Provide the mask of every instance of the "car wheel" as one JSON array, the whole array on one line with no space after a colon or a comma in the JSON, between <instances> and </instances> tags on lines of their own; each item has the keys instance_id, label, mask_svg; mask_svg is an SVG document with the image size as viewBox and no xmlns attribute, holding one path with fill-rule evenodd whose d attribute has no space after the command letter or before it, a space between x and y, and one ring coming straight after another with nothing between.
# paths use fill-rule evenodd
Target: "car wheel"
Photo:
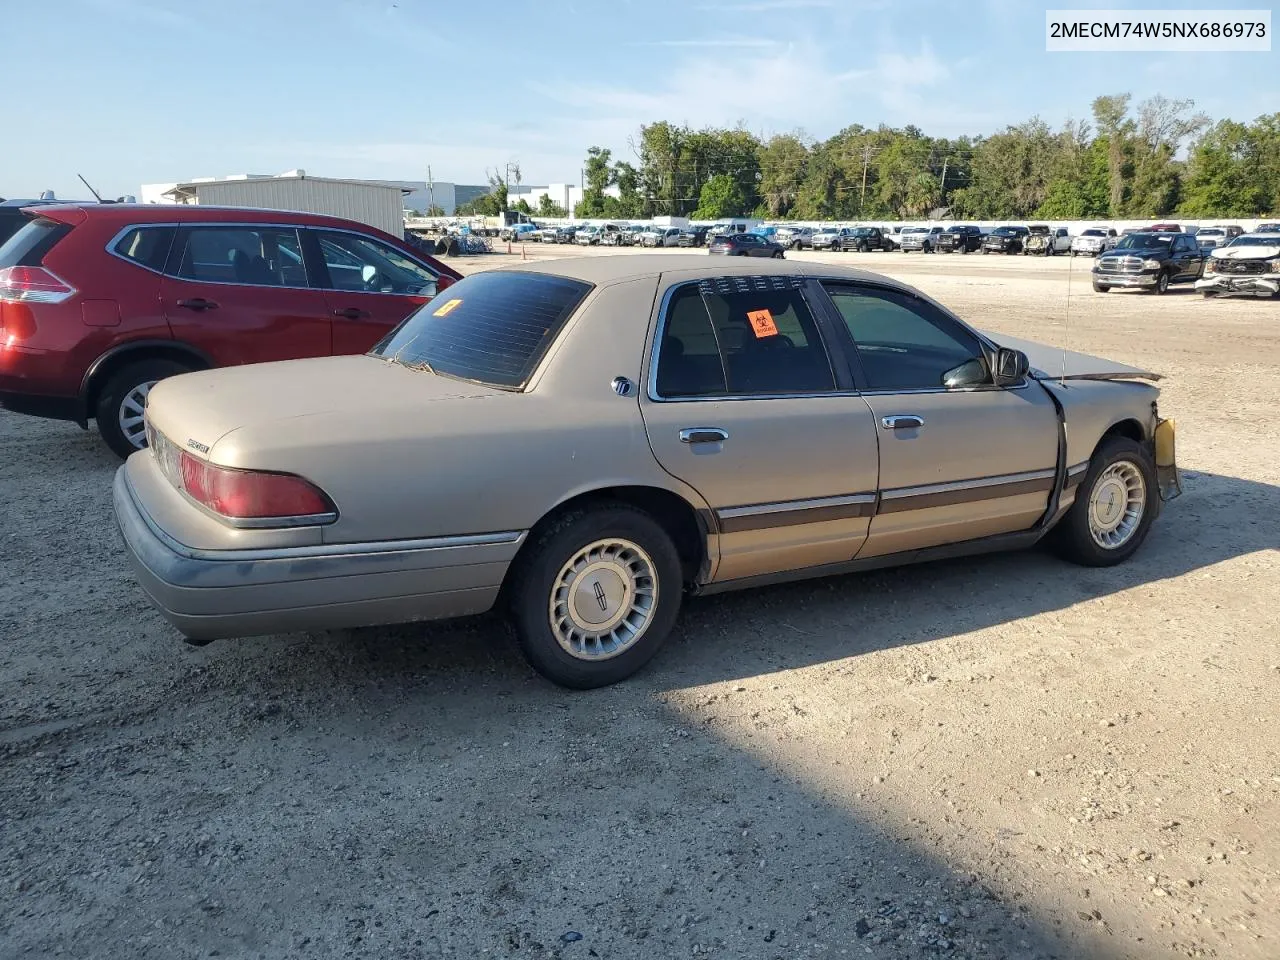
<instances>
[{"instance_id":1,"label":"car wheel","mask_svg":"<svg viewBox=\"0 0 1280 960\"><path fill-rule=\"evenodd\" d=\"M1109 285L1101 284L1095 281L1092 285L1095 292L1102 293L1108 293L1111 289Z\"/></svg>"},{"instance_id":2,"label":"car wheel","mask_svg":"<svg viewBox=\"0 0 1280 960\"><path fill-rule=\"evenodd\" d=\"M1113 437L1104 441L1095 451L1075 501L1054 531L1054 545L1064 558L1081 565L1099 567L1116 565L1129 558L1145 539L1158 509L1158 488L1154 464L1150 455L1143 446L1126 437Z\"/></svg>"},{"instance_id":3,"label":"car wheel","mask_svg":"<svg viewBox=\"0 0 1280 960\"><path fill-rule=\"evenodd\" d=\"M150 359L131 364L110 377L98 397L95 413L99 433L110 449L123 459L146 446L144 414L147 395L152 387L162 379L191 371L191 367L166 359Z\"/></svg>"},{"instance_id":4,"label":"car wheel","mask_svg":"<svg viewBox=\"0 0 1280 960\"><path fill-rule=\"evenodd\" d=\"M929 254L932 252L932 248L930 244L926 242L922 246L921 250L922 254Z\"/></svg>"},{"instance_id":5,"label":"car wheel","mask_svg":"<svg viewBox=\"0 0 1280 960\"><path fill-rule=\"evenodd\" d=\"M777 249L772 255L772 259L784 259L783 251Z\"/></svg>"},{"instance_id":6,"label":"car wheel","mask_svg":"<svg viewBox=\"0 0 1280 960\"><path fill-rule=\"evenodd\" d=\"M676 622L682 597L681 561L670 536L652 516L629 505L608 505L568 512L542 531L526 548L512 579L509 610L519 645L532 667L552 682L575 689L590 689L615 683L636 672L658 652Z\"/></svg>"},{"instance_id":7,"label":"car wheel","mask_svg":"<svg viewBox=\"0 0 1280 960\"><path fill-rule=\"evenodd\" d=\"M1156 295L1163 295L1167 292L1169 285L1169 276L1168 271L1161 271L1152 292Z\"/></svg>"}]
</instances>

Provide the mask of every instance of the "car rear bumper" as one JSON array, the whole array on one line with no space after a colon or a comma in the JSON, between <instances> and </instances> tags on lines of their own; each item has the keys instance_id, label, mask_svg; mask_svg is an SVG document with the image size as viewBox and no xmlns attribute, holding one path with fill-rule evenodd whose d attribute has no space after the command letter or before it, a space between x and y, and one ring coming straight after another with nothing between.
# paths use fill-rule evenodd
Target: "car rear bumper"
<instances>
[{"instance_id":1,"label":"car rear bumper","mask_svg":"<svg viewBox=\"0 0 1280 960\"><path fill-rule=\"evenodd\" d=\"M1235 293L1250 293L1264 295L1273 295L1280 291L1280 274L1240 276L1215 275L1208 277L1203 277L1195 282L1195 289L1204 292Z\"/></svg>"},{"instance_id":2,"label":"car rear bumper","mask_svg":"<svg viewBox=\"0 0 1280 960\"><path fill-rule=\"evenodd\" d=\"M1129 273L1109 273L1095 272L1093 276L1094 282L1108 286L1117 287L1127 287L1142 288L1151 287L1156 285L1158 275L1154 273L1133 274Z\"/></svg>"},{"instance_id":3,"label":"car rear bumper","mask_svg":"<svg viewBox=\"0 0 1280 960\"><path fill-rule=\"evenodd\" d=\"M525 537L524 531L373 544L332 544L264 550L195 550L175 541L159 528L138 501L125 465L117 471L112 490L118 527L138 581L158 611L188 639L199 641L305 630L323 630L456 617L485 612L495 603L505 573Z\"/></svg>"}]
</instances>

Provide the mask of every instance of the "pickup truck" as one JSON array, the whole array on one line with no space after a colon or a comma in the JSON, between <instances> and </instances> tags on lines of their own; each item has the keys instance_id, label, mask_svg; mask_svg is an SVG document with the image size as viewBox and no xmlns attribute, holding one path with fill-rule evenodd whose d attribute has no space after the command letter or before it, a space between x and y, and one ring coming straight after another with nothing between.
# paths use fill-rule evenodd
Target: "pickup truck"
<instances>
[{"instance_id":1,"label":"pickup truck","mask_svg":"<svg viewBox=\"0 0 1280 960\"><path fill-rule=\"evenodd\" d=\"M1068 253L1071 248L1071 237L1065 228L1052 228L1046 225L1030 225L1029 234L1024 242L1023 253L1029 255L1039 255L1050 256L1060 253Z\"/></svg>"},{"instance_id":2,"label":"pickup truck","mask_svg":"<svg viewBox=\"0 0 1280 960\"><path fill-rule=\"evenodd\" d=\"M1028 227L1016 225L1003 225L996 228L984 238L981 249L983 254L993 253L1016 254L1022 252L1025 241L1029 234Z\"/></svg>"},{"instance_id":3,"label":"pickup truck","mask_svg":"<svg viewBox=\"0 0 1280 960\"><path fill-rule=\"evenodd\" d=\"M1099 226L1093 226L1085 229L1071 241L1070 256L1085 255L1095 257L1114 247L1117 242L1117 234L1115 228Z\"/></svg>"},{"instance_id":4,"label":"pickup truck","mask_svg":"<svg viewBox=\"0 0 1280 960\"><path fill-rule=\"evenodd\" d=\"M927 254L933 252L940 236L944 233L944 229L940 226L926 227L907 227L903 229L899 245L903 253L914 250Z\"/></svg>"},{"instance_id":5,"label":"pickup truck","mask_svg":"<svg viewBox=\"0 0 1280 960\"><path fill-rule=\"evenodd\" d=\"M850 229L846 232L842 232L839 242L841 250L858 252L887 251L892 249L892 243L888 241L880 228L863 226Z\"/></svg>"},{"instance_id":6,"label":"pickup truck","mask_svg":"<svg viewBox=\"0 0 1280 960\"><path fill-rule=\"evenodd\" d=\"M937 248L938 252L950 253L955 252L966 254L980 249L982 241L982 234L979 227L970 225L959 225L950 227L937 238Z\"/></svg>"},{"instance_id":7,"label":"pickup truck","mask_svg":"<svg viewBox=\"0 0 1280 960\"><path fill-rule=\"evenodd\" d=\"M1116 246L1095 261L1092 272L1093 291L1105 293L1116 287L1143 289L1154 294L1164 294L1172 283L1194 283L1201 278L1206 256L1191 234L1160 231L1141 231L1124 236Z\"/></svg>"}]
</instances>

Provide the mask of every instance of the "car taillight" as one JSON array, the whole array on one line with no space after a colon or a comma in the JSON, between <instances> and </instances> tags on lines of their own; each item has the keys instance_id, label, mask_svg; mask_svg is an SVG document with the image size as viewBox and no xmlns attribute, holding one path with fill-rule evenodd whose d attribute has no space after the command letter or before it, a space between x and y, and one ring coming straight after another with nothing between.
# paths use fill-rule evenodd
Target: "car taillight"
<instances>
[{"instance_id":1,"label":"car taillight","mask_svg":"<svg viewBox=\"0 0 1280 960\"><path fill-rule=\"evenodd\" d=\"M326 495L305 479L293 475L227 468L207 463L182 450L179 460L179 470L182 487L191 498L214 512L233 521L254 521L253 525L289 525L303 523L326 523L336 519L336 509Z\"/></svg>"},{"instance_id":2,"label":"car taillight","mask_svg":"<svg viewBox=\"0 0 1280 960\"><path fill-rule=\"evenodd\" d=\"M59 303L74 295L76 290L47 269L39 266L11 266L0 269L0 301L27 303Z\"/></svg>"}]
</instances>

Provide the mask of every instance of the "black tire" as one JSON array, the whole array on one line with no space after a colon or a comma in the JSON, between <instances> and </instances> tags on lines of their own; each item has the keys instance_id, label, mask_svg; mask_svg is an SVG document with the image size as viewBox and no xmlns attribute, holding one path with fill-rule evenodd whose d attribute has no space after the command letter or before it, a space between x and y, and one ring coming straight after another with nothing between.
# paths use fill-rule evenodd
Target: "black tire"
<instances>
[{"instance_id":1,"label":"black tire","mask_svg":"<svg viewBox=\"0 0 1280 960\"><path fill-rule=\"evenodd\" d=\"M189 372L194 368L172 360L156 358L132 363L112 375L99 393L94 413L99 433L109 448L123 459L145 446L145 437L141 437L141 446L133 442L120 424L120 409L126 398L142 385L157 382L171 376Z\"/></svg>"},{"instance_id":2,"label":"black tire","mask_svg":"<svg viewBox=\"0 0 1280 960\"><path fill-rule=\"evenodd\" d=\"M926 241L922 246L921 250L922 254L928 254L932 253L932 249L931 245Z\"/></svg>"},{"instance_id":3,"label":"black tire","mask_svg":"<svg viewBox=\"0 0 1280 960\"><path fill-rule=\"evenodd\" d=\"M772 256L773 259L784 259L784 255L783 251L779 250L773 253Z\"/></svg>"},{"instance_id":4,"label":"black tire","mask_svg":"<svg viewBox=\"0 0 1280 960\"><path fill-rule=\"evenodd\" d=\"M1111 289L1109 285L1101 284L1096 281L1092 284L1094 292L1103 293L1108 293Z\"/></svg>"},{"instance_id":5,"label":"black tire","mask_svg":"<svg viewBox=\"0 0 1280 960\"><path fill-rule=\"evenodd\" d=\"M1155 295L1163 295L1168 292L1169 282L1169 274L1167 270L1162 270L1158 276L1157 281L1155 286L1151 288L1151 292Z\"/></svg>"},{"instance_id":6,"label":"black tire","mask_svg":"<svg viewBox=\"0 0 1280 960\"><path fill-rule=\"evenodd\" d=\"M1104 440L1094 452L1082 483L1077 488L1075 501L1052 533L1050 544L1061 557L1082 566L1107 567L1124 562L1141 546L1159 509L1159 490L1154 463L1147 449L1129 438L1115 436ZM1123 460L1135 466L1141 475L1145 488L1144 508L1136 529L1124 543L1114 548L1106 548L1096 542L1089 528L1089 507L1095 484L1106 469Z\"/></svg>"},{"instance_id":7,"label":"black tire","mask_svg":"<svg viewBox=\"0 0 1280 960\"><path fill-rule=\"evenodd\" d=\"M513 571L508 598L509 615L521 649L531 665L548 680L571 689L591 689L616 683L638 671L658 652L674 626L679 613L683 588L680 558L670 536L656 520L646 512L626 504L603 504L567 512L545 527L531 543L527 544ZM657 595L647 629L637 641L613 658L592 661L574 656L562 648L551 626L549 607L559 572L578 552L597 541L613 538L626 540L643 550L652 562Z\"/></svg>"}]
</instances>

